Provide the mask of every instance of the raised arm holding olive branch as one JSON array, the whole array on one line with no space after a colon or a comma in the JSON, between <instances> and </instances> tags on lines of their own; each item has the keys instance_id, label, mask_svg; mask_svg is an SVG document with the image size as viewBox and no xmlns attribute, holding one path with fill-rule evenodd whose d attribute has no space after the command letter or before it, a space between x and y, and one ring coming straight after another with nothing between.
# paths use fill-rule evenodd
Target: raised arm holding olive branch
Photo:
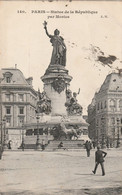
<instances>
[{"instance_id":1,"label":"raised arm holding olive branch","mask_svg":"<svg viewBox=\"0 0 122 195\"><path fill-rule=\"evenodd\" d=\"M54 35L50 35L47 30L47 23L48 22L44 21L44 28L47 35L50 39L50 41L52 44L53 48L51 60L50 65L60 65L65 66L66 64L66 45L65 45L63 37L59 36L60 32L57 28L54 32Z\"/></svg>"}]
</instances>

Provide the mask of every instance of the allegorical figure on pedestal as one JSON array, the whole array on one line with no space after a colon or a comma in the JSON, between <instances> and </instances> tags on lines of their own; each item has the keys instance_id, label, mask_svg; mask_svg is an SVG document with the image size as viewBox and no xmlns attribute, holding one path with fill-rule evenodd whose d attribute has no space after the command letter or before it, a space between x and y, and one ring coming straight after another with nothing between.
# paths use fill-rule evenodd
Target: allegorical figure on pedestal
<instances>
[{"instance_id":1,"label":"allegorical figure on pedestal","mask_svg":"<svg viewBox=\"0 0 122 195\"><path fill-rule=\"evenodd\" d=\"M82 109L83 109L81 105L77 103L77 96L80 92L80 88L77 94L76 92L74 92L72 97L72 93L71 90L67 89L69 90L66 90L66 97L67 101L66 101L65 105L67 108L68 115L82 115Z\"/></svg>"},{"instance_id":2,"label":"allegorical figure on pedestal","mask_svg":"<svg viewBox=\"0 0 122 195\"><path fill-rule=\"evenodd\" d=\"M54 32L54 35L50 35L47 30L47 23L48 22L44 21L44 28L47 35L50 39L50 41L52 44L53 48L51 60L50 65L57 65L55 64L65 66L66 64L66 45L65 45L63 37L59 36L60 32L57 28Z\"/></svg>"},{"instance_id":3,"label":"allegorical figure on pedestal","mask_svg":"<svg viewBox=\"0 0 122 195\"><path fill-rule=\"evenodd\" d=\"M37 106L36 111L37 113L41 113L50 114L51 112L51 100L47 97L46 92L43 91L41 94L39 90L38 92L39 101L38 99L37 103Z\"/></svg>"}]
</instances>

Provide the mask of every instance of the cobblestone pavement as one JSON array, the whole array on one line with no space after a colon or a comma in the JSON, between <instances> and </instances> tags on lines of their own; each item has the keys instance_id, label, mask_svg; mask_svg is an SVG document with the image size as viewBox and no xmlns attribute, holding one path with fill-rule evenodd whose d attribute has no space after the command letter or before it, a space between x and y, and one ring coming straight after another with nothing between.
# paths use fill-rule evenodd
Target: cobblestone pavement
<instances>
[{"instance_id":1,"label":"cobblestone pavement","mask_svg":"<svg viewBox=\"0 0 122 195\"><path fill-rule=\"evenodd\" d=\"M29 151L5 151L2 159L0 162L0 195L10 195L19 194L32 195L36 194L43 195L56 195L54 194L63 195L99 195L107 194L114 195L122 194L122 157L120 149L106 149L107 153L107 156L105 160L105 167L106 175L101 177L101 167L98 168L96 176L92 174L92 169L93 171L95 161L94 158L95 150L91 150L91 157L86 157L86 150L74 151L57 151L53 152Z\"/></svg>"}]
</instances>

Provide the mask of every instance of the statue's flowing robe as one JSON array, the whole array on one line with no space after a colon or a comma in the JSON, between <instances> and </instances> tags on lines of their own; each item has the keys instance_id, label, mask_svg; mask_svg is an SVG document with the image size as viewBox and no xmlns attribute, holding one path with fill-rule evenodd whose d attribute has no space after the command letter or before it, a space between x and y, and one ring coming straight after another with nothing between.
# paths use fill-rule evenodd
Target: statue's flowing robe
<instances>
[{"instance_id":1,"label":"statue's flowing robe","mask_svg":"<svg viewBox=\"0 0 122 195\"><path fill-rule=\"evenodd\" d=\"M50 39L51 37L50 41L52 44L53 48L51 60L50 64L52 65L57 64L65 66L66 64L66 49L63 38L62 37L57 35L53 35L53 37L51 34Z\"/></svg>"}]
</instances>

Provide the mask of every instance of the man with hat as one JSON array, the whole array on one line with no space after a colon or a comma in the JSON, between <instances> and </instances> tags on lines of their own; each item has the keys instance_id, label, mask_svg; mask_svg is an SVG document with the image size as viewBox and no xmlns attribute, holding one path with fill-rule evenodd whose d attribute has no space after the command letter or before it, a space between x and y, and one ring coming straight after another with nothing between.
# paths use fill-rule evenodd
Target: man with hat
<instances>
[{"instance_id":1,"label":"man with hat","mask_svg":"<svg viewBox=\"0 0 122 195\"><path fill-rule=\"evenodd\" d=\"M101 150L100 151L100 146L97 146L97 151L95 153L95 162L96 162L95 166L94 171L92 171L95 175L97 168L100 163L102 171L102 176L106 175L105 174L104 165L104 159L107 154L107 153Z\"/></svg>"}]
</instances>

